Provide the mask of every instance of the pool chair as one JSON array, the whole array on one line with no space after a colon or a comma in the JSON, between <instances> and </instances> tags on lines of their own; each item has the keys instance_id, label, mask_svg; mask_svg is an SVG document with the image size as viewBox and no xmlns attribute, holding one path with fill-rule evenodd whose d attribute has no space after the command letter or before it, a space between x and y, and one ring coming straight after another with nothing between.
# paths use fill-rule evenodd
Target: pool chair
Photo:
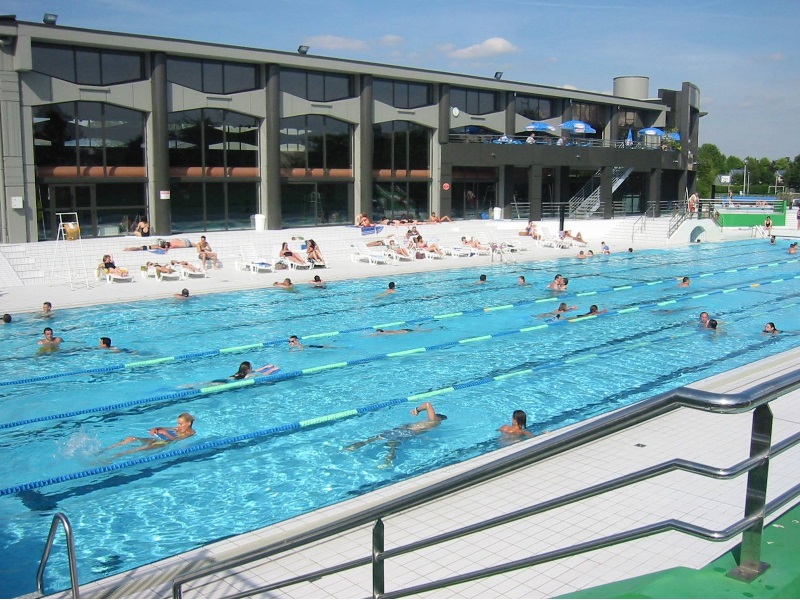
<instances>
[{"instance_id":1,"label":"pool chair","mask_svg":"<svg viewBox=\"0 0 800 600\"><path fill-rule=\"evenodd\" d=\"M254 274L261 272L272 272L272 264L257 253L254 244L250 243L245 243L240 245L240 253L234 262L235 269L241 271L249 271Z\"/></svg>"},{"instance_id":2,"label":"pool chair","mask_svg":"<svg viewBox=\"0 0 800 600\"><path fill-rule=\"evenodd\" d=\"M469 257L474 256L478 254L478 250L470 246L459 244L451 246L442 245L441 248L444 253L449 256L458 257Z\"/></svg>"},{"instance_id":3,"label":"pool chair","mask_svg":"<svg viewBox=\"0 0 800 600\"><path fill-rule=\"evenodd\" d=\"M545 247L567 249L571 247L571 244L555 235L546 227L544 226L540 227L541 238L536 242L539 247Z\"/></svg>"},{"instance_id":4,"label":"pool chair","mask_svg":"<svg viewBox=\"0 0 800 600\"><path fill-rule=\"evenodd\" d=\"M353 251L351 254L351 262L367 262L370 264L388 264L393 258L386 255L385 247L369 247L363 242L353 242L352 245Z\"/></svg>"},{"instance_id":5,"label":"pool chair","mask_svg":"<svg viewBox=\"0 0 800 600\"><path fill-rule=\"evenodd\" d=\"M282 245L277 245L272 247L272 260L276 265L281 264L285 265L286 268L296 270L301 269L299 270L311 269L314 267L314 263L307 262L303 263L298 263L280 255ZM295 252L296 251L290 248L291 251Z\"/></svg>"},{"instance_id":6,"label":"pool chair","mask_svg":"<svg viewBox=\"0 0 800 600\"><path fill-rule=\"evenodd\" d=\"M182 273L170 265L161 265L156 263L152 263L142 267L142 276L144 279L153 278L159 281L176 280L182 280ZM172 268L172 271L168 272L161 271L156 267L165 267Z\"/></svg>"},{"instance_id":7,"label":"pool chair","mask_svg":"<svg viewBox=\"0 0 800 600\"><path fill-rule=\"evenodd\" d=\"M208 276L204 260L202 265L185 261L179 261L175 260L171 262L172 266L181 273L181 279L198 278L205 278Z\"/></svg>"},{"instance_id":8,"label":"pool chair","mask_svg":"<svg viewBox=\"0 0 800 600\"><path fill-rule=\"evenodd\" d=\"M491 247L499 245L503 247L508 252L515 252L526 251L529 249L524 245L518 242L520 241L500 240L494 236L486 232L478 232L476 235L478 240L482 245Z\"/></svg>"},{"instance_id":9,"label":"pool chair","mask_svg":"<svg viewBox=\"0 0 800 600\"><path fill-rule=\"evenodd\" d=\"M133 276L128 272L124 275L116 273L110 273L105 267L103 263L98 265L96 272L96 277L98 281L104 280L108 283L119 282L130 282L133 280Z\"/></svg>"}]
</instances>

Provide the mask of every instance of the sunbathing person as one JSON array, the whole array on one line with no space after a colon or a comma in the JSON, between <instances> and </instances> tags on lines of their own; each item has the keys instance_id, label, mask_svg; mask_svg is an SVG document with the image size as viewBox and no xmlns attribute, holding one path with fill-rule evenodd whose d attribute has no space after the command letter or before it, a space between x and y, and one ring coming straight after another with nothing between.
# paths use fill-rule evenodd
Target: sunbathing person
<instances>
[{"instance_id":1,"label":"sunbathing person","mask_svg":"<svg viewBox=\"0 0 800 600\"><path fill-rule=\"evenodd\" d=\"M441 217L438 217L435 212L431 212L429 220L432 223L436 224L444 222L452 222L452 217L445 215Z\"/></svg>"},{"instance_id":2,"label":"sunbathing person","mask_svg":"<svg viewBox=\"0 0 800 600\"><path fill-rule=\"evenodd\" d=\"M410 254L408 250L402 247L395 242L394 239L389 239L388 248L390 251L402 256L409 257L410 259Z\"/></svg>"},{"instance_id":3,"label":"sunbathing person","mask_svg":"<svg viewBox=\"0 0 800 600\"><path fill-rule=\"evenodd\" d=\"M195 418L190 413L182 413L177 419L177 424L175 428L163 427L154 427L149 430L150 437L128 437L121 441L105 449L107 450L129 444L135 443L139 443L140 447L118 454L117 456L123 455L164 446L172 442L187 438L192 436L196 433L192 427Z\"/></svg>"},{"instance_id":4,"label":"sunbathing person","mask_svg":"<svg viewBox=\"0 0 800 600\"><path fill-rule=\"evenodd\" d=\"M162 265L158 263L152 262L147 262L146 265L147 269L151 268L158 273L167 274L175 273L175 269L170 265Z\"/></svg>"},{"instance_id":5,"label":"sunbathing person","mask_svg":"<svg viewBox=\"0 0 800 600\"><path fill-rule=\"evenodd\" d=\"M308 264L304 258L299 254L291 250L288 245L288 242L283 242L280 251L280 257L290 260L290 261L300 265L306 265Z\"/></svg>"},{"instance_id":6,"label":"sunbathing person","mask_svg":"<svg viewBox=\"0 0 800 600\"><path fill-rule=\"evenodd\" d=\"M200 237L200 242L196 245L199 253L197 257L201 260L204 267L207 260L211 260L215 269L219 269L219 262L217 253L213 252L211 247L207 240L205 235Z\"/></svg>"},{"instance_id":7,"label":"sunbathing person","mask_svg":"<svg viewBox=\"0 0 800 600\"><path fill-rule=\"evenodd\" d=\"M359 213L355 219L355 225L359 227L368 227L372 226L370 219L363 213Z\"/></svg>"},{"instance_id":8,"label":"sunbathing person","mask_svg":"<svg viewBox=\"0 0 800 600\"><path fill-rule=\"evenodd\" d=\"M480 250L490 250L490 247L481 245L478 241L473 238L467 238L466 236L462 236L461 243L465 246L471 247Z\"/></svg>"},{"instance_id":9,"label":"sunbathing person","mask_svg":"<svg viewBox=\"0 0 800 600\"><path fill-rule=\"evenodd\" d=\"M187 238L175 238L170 240L160 240L155 244L130 247L124 248L124 251L136 251L161 250L165 252L171 249L189 248L198 247L200 243L193 243Z\"/></svg>"},{"instance_id":10,"label":"sunbathing person","mask_svg":"<svg viewBox=\"0 0 800 600\"><path fill-rule=\"evenodd\" d=\"M426 243L423 239L421 235L417 235L415 242L415 246L417 249L424 250L434 253L440 256L443 256L443 251L434 243Z\"/></svg>"},{"instance_id":11,"label":"sunbathing person","mask_svg":"<svg viewBox=\"0 0 800 600\"><path fill-rule=\"evenodd\" d=\"M524 236L529 236L537 240L541 239L541 235L537 231L535 222L531 220L528 224L524 230L519 232L519 235Z\"/></svg>"},{"instance_id":12,"label":"sunbathing person","mask_svg":"<svg viewBox=\"0 0 800 600\"><path fill-rule=\"evenodd\" d=\"M202 269L193 265L186 261L171 260L169 265L176 266L180 266L185 269L194 273L202 272Z\"/></svg>"},{"instance_id":13,"label":"sunbathing person","mask_svg":"<svg viewBox=\"0 0 800 600\"><path fill-rule=\"evenodd\" d=\"M307 257L308 261L314 263L316 262L325 264L325 260L321 253L319 246L313 239L308 239L306 243L307 253Z\"/></svg>"},{"instance_id":14,"label":"sunbathing person","mask_svg":"<svg viewBox=\"0 0 800 600\"><path fill-rule=\"evenodd\" d=\"M102 262L102 266L106 273L124 276L128 276L128 270L126 269L116 267L115 263L113 260L112 256L107 254L103 256Z\"/></svg>"}]
</instances>

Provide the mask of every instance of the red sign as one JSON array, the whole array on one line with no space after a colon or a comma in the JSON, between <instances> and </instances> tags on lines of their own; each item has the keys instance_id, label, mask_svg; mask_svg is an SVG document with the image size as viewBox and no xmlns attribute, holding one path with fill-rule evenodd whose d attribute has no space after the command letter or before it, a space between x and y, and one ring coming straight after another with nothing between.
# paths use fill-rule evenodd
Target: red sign
<instances>
[{"instance_id":1,"label":"red sign","mask_svg":"<svg viewBox=\"0 0 800 600\"><path fill-rule=\"evenodd\" d=\"M450 184L448 183L444 183L442 184L442 188L445 192L446 191L450 190Z\"/></svg>"}]
</instances>

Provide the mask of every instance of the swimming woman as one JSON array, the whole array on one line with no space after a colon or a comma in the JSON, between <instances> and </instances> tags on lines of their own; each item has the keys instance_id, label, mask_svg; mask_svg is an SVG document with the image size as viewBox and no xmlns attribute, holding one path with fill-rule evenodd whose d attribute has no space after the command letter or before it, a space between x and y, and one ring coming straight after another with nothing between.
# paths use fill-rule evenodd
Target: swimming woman
<instances>
[{"instance_id":1,"label":"swimming woman","mask_svg":"<svg viewBox=\"0 0 800 600\"><path fill-rule=\"evenodd\" d=\"M240 364L238 371L229 378L237 380L259 376L264 376L269 375L279 370L279 367L271 364L268 364L254 370L251 363L249 361L245 361Z\"/></svg>"},{"instance_id":2,"label":"swimming woman","mask_svg":"<svg viewBox=\"0 0 800 600\"><path fill-rule=\"evenodd\" d=\"M182 413L177 419L177 424L175 428L163 427L154 427L149 430L150 437L128 437L121 441L105 449L106 450L133 443L139 443L140 447L118 454L118 456L155 448L165 445L169 443L190 437L194 435L195 431L192 427L195 418L190 413Z\"/></svg>"},{"instance_id":3,"label":"swimming woman","mask_svg":"<svg viewBox=\"0 0 800 600\"><path fill-rule=\"evenodd\" d=\"M500 432L505 435L528 437L535 437L531 432L527 430L527 416L524 410L515 410L512 415L512 420L510 425L504 425L499 428Z\"/></svg>"}]
</instances>

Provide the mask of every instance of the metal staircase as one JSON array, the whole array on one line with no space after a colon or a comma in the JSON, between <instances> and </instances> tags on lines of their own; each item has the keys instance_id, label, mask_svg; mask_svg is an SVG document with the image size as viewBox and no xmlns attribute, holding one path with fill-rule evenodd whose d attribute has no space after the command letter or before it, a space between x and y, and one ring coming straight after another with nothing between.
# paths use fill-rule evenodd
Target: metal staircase
<instances>
[{"instance_id":1,"label":"metal staircase","mask_svg":"<svg viewBox=\"0 0 800 600\"><path fill-rule=\"evenodd\" d=\"M589 180L570 200L568 204L568 218L585 219L590 217L601 207L601 198L600 200L601 187L600 180L601 170L598 170ZM612 193L618 189L620 185L624 182L633 170L632 166L628 168L622 167L614 167L612 175Z\"/></svg>"}]
</instances>

